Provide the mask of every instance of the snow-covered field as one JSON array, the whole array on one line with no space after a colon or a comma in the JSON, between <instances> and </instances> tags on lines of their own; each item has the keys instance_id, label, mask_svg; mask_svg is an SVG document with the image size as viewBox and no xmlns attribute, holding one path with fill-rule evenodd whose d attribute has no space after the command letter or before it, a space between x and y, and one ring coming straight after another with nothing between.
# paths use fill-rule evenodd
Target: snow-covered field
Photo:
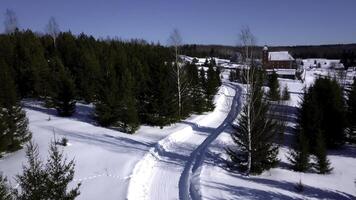
<instances>
[{"instance_id":1,"label":"snow-covered field","mask_svg":"<svg viewBox=\"0 0 356 200\"><path fill-rule=\"evenodd\" d=\"M135 165L156 142L172 133L187 127L187 124L176 124L162 129L144 126L140 128L136 134L130 135L93 125L89 117L92 110L90 106L78 104L76 116L69 118L65 118L57 117L54 110L47 110L40 106L38 102L25 101L26 110L34 140L39 146L41 158L45 159L48 150L48 146L54 135L54 131L57 139L65 136L69 141L69 146L62 148L69 159L74 158L76 165L75 182L81 182L81 194L77 199L125 199L126 195L127 187L133 169ZM21 171L21 167L25 160L24 150L21 150L6 156L0 160L0 168L12 183L14 185L13 177ZM186 120L189 121L194 120L196 115ZM51 120L48 122L49 116Z\"/></svg>"},{"instance_id":2,"label":"snow-covered field","mask_svg":"<svg viewBox=\"0 0 356 200\"><path fill-rule=\"evenodd\" d=\"M287 85L291 95L291 99L286 106L291 111L287 121L287 127L279 152L280 163L278 167L265 172L261 175L247 177L234 172L229 171L226 166L227 153L223 150L228 146L233 144L230 137L229 129L225 130L211 145L208 150L203 166L200 178L201 192L201 199L222 199L226 200L233 199L327 199L356 199L356 146L346 145L343 149L336 151L329 151L328 154L333 170L331 174L327 175L321 175L313 173L300 173L290 170L290 163L287 158L291 143L291 137L293 137L293 128L295 124L295 109L299 104L300 98L304 88L311 85L319 73L328 74L325 70L306 70L304 83L297 80L283 79L279 79L281 86ZM306 189L301 193L297 192L296 187L300 180Z\"/></svg>"},{"instance_id":3,"label":"snow-covered field","mask_svg":"<svg viewBox=\"0 0 356 200\"><path fill-rule=\"evenodd\" d=\"M43 108L40 102L28 100L24 101L25 107L30 123L30 129L33 133L33 139L39 146L41 158L45 159L48 153L48 144L53 138L55 133L57 139L65 136L69 141L69 145L62 148L69 159L74 158L76 163L75 183L82 182L81 193L78 199L88 200L95 199L152 199L156 200L185 199L356 199L356 187L354 182L356 178L356 147L347 146L341 151L329 152L329 158L334 169L330 175L321 175L310 173L299 173L291 171L289 167L289 162L286 158L292 136L295 117L295 110L304 87L310 86L318 74L328 74L322 69L317 70L306 70L304 84L300 81L287 79L279 79L281 86L287 85L291 94L291 99L286 106L291 112L286 133L280 149L279 156L281 162L279 166L258 176L245 177L237 173L227 170L225 160L227 156L224 149L231 144L230 132L232 131L230 125L239 112L241 95L243 86L228 82L228 71L225 71L223 84L215 98L216 107L214 111L200 115L194 115L179 123L161 129L157 127L142 126L133 136L116 131L96 126L94 122L90 117L93 110L91 105L78 104L77 113L71 118L65 118L57 117L55 110ZM24 150L19 150L0 159L0 169L15 187L14 176L21 172L21 167L25 160ZM298 193L294 187L300 180L305 186L304 192Z\"/></svg>"}]
</instances>

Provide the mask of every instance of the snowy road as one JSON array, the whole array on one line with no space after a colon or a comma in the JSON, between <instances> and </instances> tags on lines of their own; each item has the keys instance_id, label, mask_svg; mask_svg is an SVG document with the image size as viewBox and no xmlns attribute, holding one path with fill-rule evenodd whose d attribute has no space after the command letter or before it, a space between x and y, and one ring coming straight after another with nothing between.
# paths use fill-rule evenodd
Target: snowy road
<instances>
[{"instance_id":1,"label":"snowy road","mask_svg":"<svg viewBox=\"0 0 356 200\"><path fill-rule=\"evenodd\" d=\"M128 192L128 199L162 199L166 200L173 199L200 199L199 182L199 176L206 149L209 145L222 131L226 129L237 116L240 105L239 101L241 90L238 86L228 83L223 83L216 101L216 109L211 113L194 121L187 121L183 122L190 126L176 132L161 140L155 145L135 167L130 182Z\"/></svg>"}]
</instances>

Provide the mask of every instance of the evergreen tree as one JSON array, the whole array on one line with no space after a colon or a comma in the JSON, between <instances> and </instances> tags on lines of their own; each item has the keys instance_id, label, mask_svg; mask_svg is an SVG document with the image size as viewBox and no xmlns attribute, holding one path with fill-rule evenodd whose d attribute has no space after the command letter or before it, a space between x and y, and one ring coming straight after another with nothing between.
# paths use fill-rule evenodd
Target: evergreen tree
<instances>
[{"instance_id":1,"label":"evergreen tree","mask_svg":"<svg viewBox=\"0 0 356 200\"><path fill-rule=\"evenodd\" d=\"M43 167L43 164L39 157L38 146L30 142L26 147L27 166L23 166L23 171L22 175L16 175L16 179L19 185L19 188L15 190L16 199L21 200L42 200L46 199L46 188L47 190L46 184L46 180L47 176L46 172Z\"/></svg>"},{"instance_id":2,"label":"evergreen tree","mask_svg":"<svg viewBox=\"0 0 356 200\"><path fill-rule=\"evenodd\" d=\"M283 90L282 95L282 100L286 101L290 100L290 94L288 88L288 86L286 85Z\"/></svg>"},{"instance_id":3,"label":"evergreen tree","mask_svg":"<svg viewBox=\"0 0 356 200\"><path fill-rule=\"evenodd\" d=\"M308 140L304 133L300 132L299 133L296 137L295 143L293 148L294 149L290 151L290 154L288 158L292 165L293 170L301 172L305 172L309 170L311 166L310 162L309 147Z\"/></svg>"},{"instance_id":4,"label":"evergreen tree","mask_svg":"<svg viewBox=\"0 0 356 200\"><path fill-rule=\"evenodd\" d=\"M0 174L0 199L3 200L12 200L14 199L10 187L7 182L7 179L3 177L1 173Z\"/></svg>"},{"instance_id":5,"label":"evergreen tree","mask_svg":"<svg viewBox=\"0 0 356 200\"><path fill-rule=\"evenodd\" d=\"M320 132L317 134L317 138L315 150L316 162L314 166L318 173L323 174L329 173L332 169L330 166L330 162L327 158L327 155L326 148L323 136Z\"/></svg>"},{"instance_id":6,"label":"evergreen tree","mask_svg":"<svg viewBox=\"0 0 356 200\"><path fill-rule=\"evenodd\" d=\"M116 73L113 67L108 67L106 72L104 72L103 76L100 83L99 88L98 98L95 104L95 117L98 122L101 126L106 126L104 127L113 126L119 120L120 116L120 100L118 84L117 77Z\"/></svg>"},{"instance_id":7,"label":"evergreen tree","mask_svg":"<svg viewBox=\"0 0 356 200\"><path fill-rule=\"evenodd\" d=\"M55 142L52 142L50 146L49 157L45 166L46 178L45 182L46 188L46 199L59 200L72 200L79 196L79 190L80 184L77 184L75 188L71 189L68 192L68 187L70 183L74 177L74 166L75 168L74 160L67 162L67 160L59 150Z\"/></svg>"},{"instance_id":8,"label":"evergreen tree","mask_svg":"<svg viewBox=\"0 0 356 200\"><path fill-rule=\"evenodd\" d=\"M349 93L348 92L347 105L347 112L348 126L349 130L348 133L348 137L351 142L356 143L356 79L354 79L353 84Z\"/></svg>"},{"instance_id":9,"label":"evergreen tree","mask_svg":"<svg viewBox=\"0 0 356 200\"><path fill-rule=\"evenodd\" d=\"M75 111L75 103L76 105L75 96L75 86L72 78L69 71L62 66L60 66L57 76L57 78L55 82L56 84L55 94L53 98L55 108L60 116L72 116Z\"/></svg>"},{"instance_id":10,"label":"evergreen tree","mask_svg":"<svg viewBox=\"0 0 356 200\"><path fill-rule=\"evenodd\" d=\"M118 120L118 124L120 128L129 133L134 133L137 129L139 126L139 121L136 106L136 101L134 97L133 88L133 82L131 74L128 70L129 69L124 69L124 71L121 78L121 90L120 90L122 98L120 102L120 115Z\"/></svg>"},{"instance_id":11,"label":"evergreen tree","mask_svg":"<svg viewBox=\"0 0 356 200\"><path fill-rule=\"evenodd\" d=\"M28 121L20 103L17 98L15 86L12 78L8 68L6 64L0 60L0 116L0 145L1 143L0 151L10 150L11 151L21 148L21 144L25 142L31 138L31 134L28 129Z\"/></svg>"},{"instance_id":12,"label":"evergreen tree","mask_svg":"<svg viewBox=\"0 0 356 200\"><path fill-rule=\"evenodd\" d=\"M277 101L280 100L280 91L279 87L278 76L276 72L273 72L269 77L268 81L268 85L269 89L268 96L269 100L273 101Z\"/></svg>"},{"instance_id":13,"label":"evergreen tree","mask_svg":"<svg viewBox=\"0 0 356 200\"><path fill-rule=\"evenodd\" d=\"M191 93L190 97L191 99L190 103L192 104L192 108L195 112L200 113L201 113L204 111L205 99L203 95L204 95L203 86L201 82L199 81L203 80L199 77L198 67L194 64L190 64L192 65L187 66L187 73L189 77L190 89Z\"/></svg>"},{"instance_id":14,"label":"evergreen tree","mask_svg":"<svg viewBox=\"0 0 356 200\"><path fill-rule=\"evenodd\" d=\"M344 143L345 139L345 135L344 131L346 123L345 122L345 108L342 90L336 81L324 78L320 78L316 80L314 85L312 86L305 92L303 101L301 107L301 115L300 126L310 140L310 144L312 147L316 146L317 141L317 134L320 130L322 134L326 143L326 148L333 148L338 147Z\"/></svg>"},{"instance_id":15,"label":"evergreen tree","mask_svg":"<svg viewBox=\"0 0 356 200\"><path fill-rule=\"evenodd\" d=\"M219 85L219 79L217 78L217 74L213 67L213 65L209 65L207 72L206 84L205 88L205 92L207 100L207 101L206 105L208 110L213 110L215 106L213 102L214 96L217 93Z\"/></svg>"},{"instance_id":16,"label":"evergreen tree","mask_svg":"<svg viewBox=\"0 0 356 200\"><path fill-rule=\"evenodd\" d=\"M272 143L278 128L277 122L267 117L269 106L263 96L263 92L261 88L261 83L254 79L250 96L250 106L247 102L243 107L241 115L238 122L239 124L237 130L231 134L231 136L236 146L235 148L228 148L227 152L232 162L234 167L237 167L243 171L254 174L259 174L266 170L275 166L277 162L278 147ZM251 162L250 171L248 171L248 164L249 156L251 156Z\"/></svg>"}]
</instances>

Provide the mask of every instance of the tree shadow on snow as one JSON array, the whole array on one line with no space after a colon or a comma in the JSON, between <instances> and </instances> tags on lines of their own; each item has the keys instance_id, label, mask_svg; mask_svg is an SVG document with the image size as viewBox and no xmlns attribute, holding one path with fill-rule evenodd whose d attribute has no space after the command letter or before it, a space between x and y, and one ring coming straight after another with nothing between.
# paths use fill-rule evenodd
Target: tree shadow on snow
<instances>
[{"instance_id":1,"label":"tree shadow on snow","mask_svg":"<svg viewBox=\"0 0 356 200\"><path fill-rule=\"evenodd\" d=\"M73 116L67 118L71 119L92 124L95 124L95 121L92 116L93 114L93 109L91 106L83 104L78 104L77 102L76 106L76 110ZM36 111L44 113L48 115L59 117L57 113L56 109L52 108L47 108L43 106L43 102L37 101L31 101L27 100L23 105L23 107L27 109Z\"/></svg>"},{"instance_id":2,"label":"tree shadow on snow","mask_svg":"<svg viewBox=\"0 0 356 200\"><path fill-rule=\"evenodd\" d=\"M256 183L261 184L264 186L268 186L274 188L284 190L287 192L293 192L296 196L287 196L283 194L271 191L260 190L253 188L246 187L240 186L235 186L223 183L212 182L212 185L208 185L208 187L211 187L229 192L233 197L233 199L261 199L265 200L274 199L303 199L307 198L328 199L348 200L355 199L355 196L338 191L325 190L305 185L304 186L304 191L299 193L296 190L296 183L287 182L283 181L278 181L266 179L261 178L247 177L241 175L237 175L236 174L237 178L243 179L247 181ZM299 197L296 195L300 195L302 197ZM217 197L213 199L218 199Z\"/></svg>"},{"instance_id":3,"label":"tree shadow on snow","mask_svg":"<svg viewBox=\"0 0 356 200\"><path fill-rule=\"evenodd\" d=\"M356 145L344 145L344 146L338 149L334 150L332 150L328 151L328 155L338 156L343 157L356 158Z\"/></svg>"}]
</instances>

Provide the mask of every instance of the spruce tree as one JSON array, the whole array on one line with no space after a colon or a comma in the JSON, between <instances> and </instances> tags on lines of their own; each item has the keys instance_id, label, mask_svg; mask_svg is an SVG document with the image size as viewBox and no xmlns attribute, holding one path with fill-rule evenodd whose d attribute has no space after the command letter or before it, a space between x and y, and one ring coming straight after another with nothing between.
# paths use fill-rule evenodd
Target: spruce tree
<instances>
[{"instance_id":1,"label":"spruce tree","mask_svg":"<svg viewBox=\"0 0 356 200\"><path fill-rule=\"evenodd\" d=\"M199 114L203 112L204 110L204 104L205 100L203 92L203 85L199 82L202 80L199 76L199 74L197 66L194 64L192 64L187 67L188 68L187 73L190 77L189 76L190 82L189 80L190 84L191 96L190 95L193 110Z\"/></svg>"},{"instance_id":2,"label":"spruce tree","mask_svg":"<svg viewBox=\"0 0 356 200\"><path fill-rule=\"evenodd\" d=\"M207 72L207 74L205 90L207 100L205 101L207 102L206 105L208 110L213 110L215 106L213 100L216 93L218 89L219 85L219 79L217 79L216 71L214 70L213 65L209 65Z\"/></svg>"},{"instance_id":3,"label":"spruce tree","mask_svg":"<svg viewBox=\"0 0 356 200\"><path fill-rule=\"evenodd\" d=\"M290 93L289 92L287 84L283 89L282 94L282 100L286 101L290 100Z\"/></svg>"},{"instance_id":4,"label":"spruce tree","mask_svg":"<svg viewBox=\"0 0 356 200\"><path fill-rule=\"evenodd\" d=\"M16 199L21 200L31 200L35 199L38 200L42 200L47 199L46 192L47 188L46 181L47 176L46 172L43 167L43 164L39 157L38 146L30 142L26 147L27 166L24 165L22 174L15 177L19 186L15 191Z\"/></svg>"},{"instance_id":5,"label":"spruce tree","mask_svg":"<svg viewBox=\"0 0 356 200\"><path fill-rule=\"evenodd\" d=\"M95 103L95 117L97 121L101 126L108 127L113 125L119 120L120 116L120 103L121 97L120 99L117 77L116 72L112 67L108 67L106 71L107 72L103 72L102 77L100 81L99 90L96 102Z\"/></svg>"},{"instance_id":6,"label":"spruce tree","mask_svg":"<svg viewBox=\"0 0 356 200\"><path fill-rule=\"evenodd\" d=\"M75 111L76 107L75 92L75 87L74 82L69 71L68 70L64 68L64 67L59 60L58 63L58 71L56 75L55 82L55 90L53 99L54 105L57 111L59 116L63 116L65 117L72 116Z\"/></svg>"},{"instance_id":7,"label":"spruce tree","mask_svg":"<svg viewBox=\"0 0 356 200\"><path fill-rule=\"evenodd\" d=\"M348 127L349 129L348 134L348 138L350 142L356 143L356 79L354 79L353 84L349 93L348 92L347 105L347 111Z\"/></svg>"},{"instance_id":8,"label":"spruce tree","mask_svg":"<svg viewBox=\"0 0 356 200\"><path fill-rule=\"evenodd\" d=\"M317 139L315 148L314 153L315 151L316 162L314 165L314 166L318 173L323 174L330 173L328 172L332 171L332 167L330 166L330 162L327 158L326 145L325 147L324 137L321 133L320 130L317 135Z\"/></svg>"},{"instance_id":9,"label":"spruce tree","mask_svg":"<svg viewBox=\"0 0 356 200\"><path fill-rule=\"evenodd\" d=\"M293 170L301 172L305 172L307 171L311 168L309 150L309 146L308 139L303 132L299 132L296 137L295 142L292 149L289 154L288 160L291 162Z\"/></svg>"},{"instance_id":10,"label":"spruce tree","mask_svg":"<svg viewBox=\"0 0 356 200\"><path fill-rule=\"evenodd\" d=\"M273 71L273 73L269 76L268 81L268 85L269 89L268 96L269 100L273 101L277 101L280 100L280 91L279 86L278 77L277 73Z\"/></svg>"},{"instance_id":11,"label":"spruce tree","mask_svg":"<svg viewBox=\"0 0 356 200\"><path fill-rule=\"evenodd\" d=\"M9 185L8 184L7 179L2 176L1 171L0 173L0 199L3 200L12 200L14 199L12 193L12 192Z\"/></svg>"},{"instance_id":12,"label":"spruce tree","mask_svg":"<svg viewBox=\"0 0 356 200\"><path fill-rule=\"evenodd\" d=\"M76 198L80 194L79 191L80 184L78 184L73 188L68 191L68 187L71 181L73 181L74 175L74 166L75 168L74 160L67 162L67 160L59 150L55 142L52 142L50 146L49 157L45 166L46 180L45 178L46 192L46 199L59 200L72 200Z\"/></svg>"},{"instance_id":13,"label":"spruce tree","mask_svg":"<svg viewBox=\"0 0 356 200\"><path fill-rule=\"evenodd\" d=\"M31 138L31 134L28 129L28 120L25 113L22 109L21 103L17 97L16 92L15 85L11 76L9 69L5 63L0 60L0 116L0 129L1 133L0 140L1 148L0 146L0 151L8 150L13 151L21 148L21 144L27 141Z\"/></svg>"},{"instance_id":14,"label":"spruce tree","mask_svg":"<svg viewBox=\"0 0 356 200\"><path fill-rule=\"evenodd\" d=\"M327 148L333 148L341 146L345 141L345 131L346 121L345 114L346 116L343 93L340 87L336 81L325 78L318 78L313 85L305 92L303 101L301 107L301 117L300 126L310 140L311 147L316 146L317 134L320 130L324 138Z\"/></svg>"},{"instance_id":15,"label":"spruce tree","mask_svg":"<svg viewBox=\"0 0 356 200\"><path fill-rule=\"evenodd\" d=\"M238 167L239 169L248 173L258 174L273 167L277 164L278 160L277 161L278 147L272 142L278 129L278 125L276 121L268 118L267 114L269 107L268 103L263 96L263 92L261 88L261 83L256 83L258 82L255 78L251 84L252 90L250 95L249 104L247 101L242 110L241 116L238 121L238 128L230 135L236 145L234 148L227 148L227 152L232 162L234 167ZM251 157L251 162L250 171L248 171L248 160L250 155ZM251 149L249 146L250 143Z\"/></svg>"},{"instance_id":16,"label":"spruce tree","mask_svg":"<svg viewBox=\"0 0 356 200\"><path fill-rule=\"evenodd\" d=\"M126 132L129 133L134 133L137 129L139 126L139 122L138 115L136 107L136 99L134 98L133 85L133 80L131 74L128 70L129 69L124 69L121 79L121 90L120 90L122 98L120 101L119 110L120 108L120 113L117 125Z\"/></svg>"}]
</instances>

